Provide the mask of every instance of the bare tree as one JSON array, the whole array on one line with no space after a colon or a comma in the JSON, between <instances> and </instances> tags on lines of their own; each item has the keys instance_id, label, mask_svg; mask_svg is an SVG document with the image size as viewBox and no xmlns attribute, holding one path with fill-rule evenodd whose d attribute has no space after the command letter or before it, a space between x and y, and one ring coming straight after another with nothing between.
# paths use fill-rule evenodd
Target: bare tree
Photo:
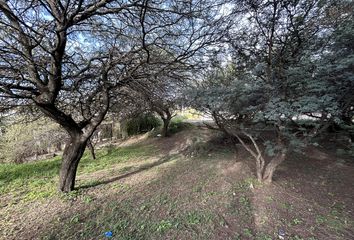
<instances>
[{"instance_id":1,"label":"bare tree","mask_svg":"<svg viewBox=\"0 0 354 240\"><path fill-rule=\"evenodd\" d=\"M97 127L103 120L110 106L115 89L122 87L133 82L137 79L145 79L178 62L184 62L218 39L218 32L222 30L218 9L221 5L216 1L195 1L101 0L89 1L77 0L9 1L0 0L0 108L5 111L18 106L34 106L63 127L69 134L70 140L64 151L60 173L59 190L66 192L73 190L78 165L89 139ZM170 56L167 60L154 57L150 49L156 49ZM158 68L148 68L157 64Z\"/></svg>"}]
</instances>

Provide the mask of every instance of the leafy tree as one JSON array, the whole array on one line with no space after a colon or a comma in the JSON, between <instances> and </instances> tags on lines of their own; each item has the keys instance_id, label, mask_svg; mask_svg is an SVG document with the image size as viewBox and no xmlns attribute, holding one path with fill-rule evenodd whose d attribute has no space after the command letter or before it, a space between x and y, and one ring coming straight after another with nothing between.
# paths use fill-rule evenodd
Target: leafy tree
<instances>
[{"instance_id":1,"label":"leafy tree","mask_svg":"<svg viewBox=\"0 0 354 240\"><path fill-rule=\"evenodd\" d=\"M174 112L179 108L182 102L182 98L181 95L186 84L186 78L187 71L183 72L179 67L179 73L176 71L170 72L164 72L155 77L151 82L149 80L150 88L146 87L144 82L140 83L141 88L135 89L135 93L138 95L133 99L139 99L138 104L139 102L140 107L146 111L155 112L161 119L163 123L162 128L161 135L165 138L168 134L168 130L171 120L174 116Z\"/></svg>"},{"instance_id":2,"label":"leafy tree","mask_svg":"<svg viewBox=\"0 0 354 240\"><path fill-rule=\"evenodd\" d=\"M255 159L258 181L270 183L277 166L283 162L289 152L298 150L307 145L334 122L340 122L340 103L328 86L333 86L324 83L320 62L325 55L322 50L327 48L329 43L325 40L333 34L333 29L327 25L328 14L336 5L330 1L243 1L241 15L237 15L242 20L229 31L229 42L231 49L232 62L226 67L221 67L208 72L206 79L200 85L198 90L191 91L193 105L199 109L210 113L221 130L237 138L242 145ZM336 88L336 94L341 95L346 92ZM346 67L345 74L349 73Z\"/></svg>"},{"instance_id":3,"label":"leafy tree","mask_svg":"<svg viewBox=\"0 0 354 240\"><path fill-rule=\"evenodd\" d=\"M340 123L335 125L348 130L351 136L352 142L354 142L354 129L353 125L354 109L354 97L352 93L354 92L354 46L353 42L354 36L354 17L353 13L354 5L351 1L342 1L341 4L337 4L328 14L329 23L333 33L326 38L328 45L322 55L317 62L319 78L321 78L321 83L336 101L338 105L340 113L339 115Z\"/></svg>"}]
</instances>

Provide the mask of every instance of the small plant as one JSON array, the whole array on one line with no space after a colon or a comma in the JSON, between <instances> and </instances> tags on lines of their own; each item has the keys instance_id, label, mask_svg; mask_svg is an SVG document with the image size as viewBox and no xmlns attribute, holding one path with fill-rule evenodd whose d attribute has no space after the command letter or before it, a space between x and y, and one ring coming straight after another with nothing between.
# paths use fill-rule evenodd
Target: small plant
<instances>
[{"instance_id":1,"label":"small plant","mask_svg":"<svg viewBox=\"0 0 354 240\"><path fill-rule=\"evenodd\" d=\"M241 196L239 199L239 203L245 207L248 208L250 207L250 203L249 199L245 196Z\"/></svg>"},{"instance_id":2,"label":"small plant","mask_svg":"<svg viewBox=\"0 0 354 240\"><path fill-rule=\"evenodd\" d=\"M84 196L83 201L88 204L89 203L91 203L94 199L90 196Z\"/></svg>"},{"instance_id":3,"label":"small plant","mask_svg":"<svg viewBox=\"0 0 354 240\"><path fill-rule=\"evenodd\" d=\"M169 220L163 220L158 223L156 231L159 232L164 232L172 228L173 226L172 222Z\"/></svg>"},{"instance_id":4,"label":"small plant","mask_svg":"<svg viewBox=\"0 0 354 240\"><path fill-rule=\"evenodd\" d=\"M77 190L73 190L75 191L72 191L68 193L64 193L62 194L62 198L67 201L73 201L78 200L76 199L80 196L81 192Z\"/></svg>"},{"instance_id":5,"label":"small plant","mask_svg":"<svg viewBox=\"0 0 354 240\"><path fill-rule=\"evenodd\" d=\"M74 215L72 218L71 216L70 223L77 223L81 220L80 219L78 215Z\"/></svg>"},{"instance_id":6,"label":"small plant","mask_svg":"<svg viewBox=\"0 0 354 240\"><path fill-rule=\"evenodd\" d=\"M253 237L253 234L251 230L247 228L243 229L243 232L244 236L248 237L249 238Z\"/></svg>"},{"instance_id":7,"label":"small plant","mask_svg":"<svg viewBox=\"0 0 354 240\"><path fill-rule=\"evenodd\" d=\"M286 202L284 203L282 203L281 206L283 209L291 210L292 209L292 205L290 203Z\"/></svg>"},{"instance_id":8,"label":"small plant","mask_svg":"<svg viewBox=\"0 0 354 240\"><path fill-rule=\"evenodd\" d=\"M317 217L316 215L316 220L315 220L317 224L322 224L326 222L327 221L326 217L322 215L318 215Z\"/></svg>"},{"instance_id":9,"label":"small plant","mask_svg":"<svg viewBox=\"0 0 354 240\"><path fill-rule=\"evenodd\" d=\"M303 221L303 220L296 218L295 217L292 221L293 226L294 225L298 225L304 222Z\"/></svg>"},{"instance_id":10,"label":"small plant","mask_svg":"<svg viewBox=\"0 0 354 240\"><path fill-rule=\"evenodd\" d=\"M187 222L189 225L193 225L200 224L202 221L202 216L196 212L190 212L192 213L188 213L187 218Z\"/></svg>"}]
</instances>

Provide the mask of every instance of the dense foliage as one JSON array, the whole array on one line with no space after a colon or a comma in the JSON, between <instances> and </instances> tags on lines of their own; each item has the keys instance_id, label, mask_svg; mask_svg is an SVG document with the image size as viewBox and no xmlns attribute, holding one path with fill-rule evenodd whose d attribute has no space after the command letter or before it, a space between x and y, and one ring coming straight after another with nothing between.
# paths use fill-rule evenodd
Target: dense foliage
<instances>
[{"instance_id":1,"label":"dense foliage","mask_svg":"<svg viewBox=\"0 0 354 240\"><path fill-rule=\"evenodd\" d=\"M225 66L219 66L210 69L206 74L206 79L190 92L192 106L211 114L219 128L228 134L235 136L256 160L258 180L270 182L275 169L286 157L287 152L299 150L311 143L316 144L315 138L334 125L353 127L353 54L352 6L349 2L313 1L261 1L258 5L251 1L245 1L244 9L250 15L246 18L241 14L242 24L236 25L235 29L231 30L230 45L231 62ZM252 147L247 144L243 137L249 140Z\"/></svg>"}]
</instances>

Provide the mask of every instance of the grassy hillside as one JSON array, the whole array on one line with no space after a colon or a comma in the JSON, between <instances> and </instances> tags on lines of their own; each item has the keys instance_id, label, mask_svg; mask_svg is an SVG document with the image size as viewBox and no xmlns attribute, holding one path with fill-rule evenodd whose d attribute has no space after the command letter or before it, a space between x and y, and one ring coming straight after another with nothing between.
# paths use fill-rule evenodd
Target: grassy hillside
<instances>
[{"instance_id":1,"label":"grassy hillside","mask_svg":"<svg viewBox=\"0 0 354 240\"><path fill-rule=\"evenodd\" d=\"M287 239L353 239L354 235L353 210L353 184L354 165L326 154L321 158L310 158L306 159L299 155L294 155L283 164L275 176L275 183L269 186L259 185L254 179L253 161L241 148L236 151L210 130L196 128L183 131L165 139L157 138L142 139L98 151L98 159L92 160L87 153L81 161L78 173L77 190L69 194L57 194L56 189L60 159L56 158L50 160L19 165L5 164L0 165L0 239L105 239L104 232L111 231L115 239L277 239L280 232L284 232Z\"/></svg>"}]
</instances>

